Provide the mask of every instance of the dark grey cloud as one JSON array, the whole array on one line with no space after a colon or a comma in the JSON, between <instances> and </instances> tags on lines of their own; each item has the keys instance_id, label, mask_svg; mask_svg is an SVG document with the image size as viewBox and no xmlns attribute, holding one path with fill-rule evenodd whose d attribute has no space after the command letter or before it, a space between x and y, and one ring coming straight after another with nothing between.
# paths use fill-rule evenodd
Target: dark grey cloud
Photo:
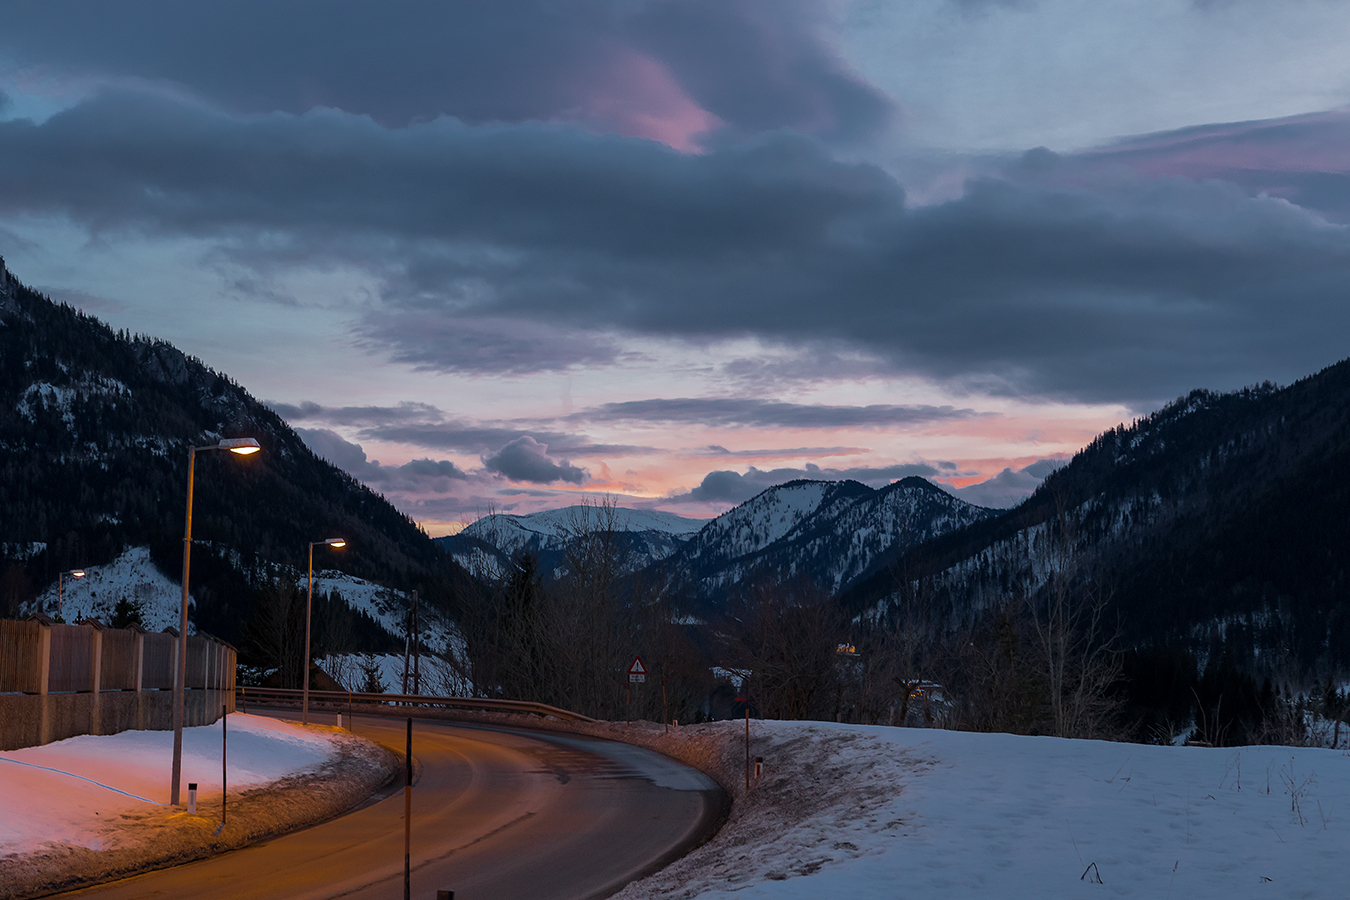
<instances>
[{"instance_id":1,"label":"dark grey cloud","mask_svg":"<svg viewBox=\"0 0 1350 900\"><path fill-rule=\"evenodd\" d=\"M399 466L386 466L368 459L362 446L346 440L331 430L296 428L296 432L314 452L364 483L387 493L395 491L417 493L425 492L444 493L457 489L456 483L469 481L473 477L448 460L417 459Z\"/></svg>"},{"instance_id":2,"label":"dark grey cloud","mask_svg":"<svg viewBox=\"0 0 1350 900\"><path fill-rule=\"evenodd\" d=\"M1350 154L1350 109L1342 109L1275 120L1206 125L1132 138L1066 159L1051 156L1043 162L1076 178L1085 166L1115 165L1150 174L1180 175L1196 179L1218 179L1241 186L1250 196L1266 195L1283 198L1343 224L1350 223Z\"/></svg>"},{"instance_id":3,"label":"dark grey cloud","mask_svg":"<svg viewBox=\"0 0 1350 900\"><path fill-rule=\"evenodd\" d=\"M652 422L698 424L717 426L746 426L800 428L892 428L930 424L934 422L971 418L979 414L972 410L949 407L885 405L849 406L800 404L773 400L720 398L674 398L628 401L609 403L574 414L575 419L594 422Z\"/></svg>"},{"instance_id":4,"label":"dark grey cloud","mask_svg":"<svg viewBox=\"0 0 1350 900\"><path fill-rule=\"evenodd\" d=\"M771 487L800 479L835 481L851 479L875 486L883 485L908 476L932 477L941 474L950 474L951 464L914 463L880 467L824 468L809 463L802 469L784 468L761 470L752 466L744 473L727 470L717 470L706 475L700 484L687 493L675 495L662 502L671 503L740 503Z\"/></svg>"},{"instance_id":5,"label":"dark grey cloud","mask_svg":"<svg viewBox=\"0 0 1350 900\"><path fill-rule=\"evenodd\" d=\"M393 359L424 370L444 370L448 368L487 373L514 374L612 364L620 360L624 353L612 338L576 330L561 329L527 321L478 320L468 317L447 318L441 310L413 310L394 317L374 316L367 318L362 334L367 344L381 348L394 347Z\"/></svg>"},{"instance_id":6,"label":"dark grey cloud","mask_svg":"<svg viewBox=\"0 0 1350 900\"><path fill-rule=\"evenodd\" d=\"M12 102L10 96L4 91L0 89L0 114L4 113L11 104Z\"/></svg>"},{"instance_id":7,"label":"dark grey cloud","mask_svg":"<svg viewBox=\"0 0 1350 900\"><path fill-rule=\"evenodd\" d=\"M1220 181L1071 169L1052 154L1035 154L994 177L973 181L957 201L907 208L901 186L876 166L840 162L817 140L784 132L712 147L703 155L681 154L652 142L590 136L569 128L534 124L473 126L447 119L391 132L368 119L330 111L240 118L155 94L103 94L42 123L0 121L0 215L63 215L91 230L203 237L254 270L342 263L366 268L385 288L362 328L393 355L446 371L523 371L529 353L506 343L504 364L444 336L460 322L469 331L502 321L594 337L592 348L567 338L538 368L604 363L626 333L705 343L754 336L783 347L847 346L895 371L978 388L1070 399L1125 402L1142 408L1195 387L1228 388L1263 379L1288 381L1342 358L1349 322L1350 245L1345 232L1299 206Z\"/></svg>"},{"instance_id":8,"label":"dark grey cloud","mask_svg":"<svg viewBox=\"0 0 1350 900\"><path fill-rule=\"evenodd\" d=\"M736 458L754 458L777 457L827 456L866 452L864 448L846 447L810 447L731 450L720 445L710 445L689 455L696 456L716 456Z\"/></svg>"},{"instance_id":9,"label":"dark grey cloud","mask_svg":"<svg viewBox=\"0 0 1350 900\"><path fill-rule=\"evenodd\" d=\"M473 122L577 119L620 130L633 119L660 112L669 81L704 108L739 130L793 128L848 137L873 132L890 118L891 103L847 69L822 38L822 0L499 0L488 3L447 3L436 0L403 0L392 4L353 0L233 0L229 3L183 3L172 0L125 0L114 5L91 0L6 3L0 49L16 61L68 76L132 79L172 84L238 113L305 112L320 106L366 115L392 127L446 115Z\"/></svg>"},{"instance_id":10,"label":"dark grey cloud","mask_svg":"<svg viewBox=\"0 0 1350 900\"><path fill-rule=\"evenodd\" d=\"M387 426L410 422L439 421L442 417L441 411L435 406L419 402L405 402L393 407L366 406L362 407L326 407L308 400L295 405L277 401L268 401L268 406L290 423L306 421L321 421L328 424L354 426Z\"/></svg>"},{"instance_id":11,"label":"dark grey cloud","mask_svg":"<svg viewBox=\"0 0 1350 900\"><path fill-rule=\"evenodd\" d=\"M361 440L381 440L414 445L428 449L476 454L487 454L524 437L549 445L554 452L575 456L627 455L660 455L669 451L644 445L596 443L588 435L516 425L489 425L450 419L435 405L417 402L407 402L392 406L334 407L306 401L296 404L268 400L268 405L292 425L302 422L355 428Z\"/></svg>"},{"instance_id":12,"label":"dark grey cloud","mask_svg":"<svg viewBox=\"0 0 1350 900\"><path fill-rule=\"evenodd\" d=\"M485 468L512 480L547 484L559 481L576 484L582 484L590 478L586 470L573 466L565 459L556 462L549 454L549 447L526 435L509 443L496 453L483 459Z\"/></svg>"},{"instance_id":13,"label":"dark grey cloud","mask_svg":"<svg viewBox=\"0 0 1350 900\"><path fill-rule=\"evenodd\" d=\"M536 429L464 425L453 423L364 428L360 433L362 439L377 439L410 444L426 448L469 453L478 453L526 438L551 446L555 453L563 453L574 456L623 455L651 455L667 452L657 448L639 445L611 444L597 443L585 435Z\"/></svg>"}]
</instances>

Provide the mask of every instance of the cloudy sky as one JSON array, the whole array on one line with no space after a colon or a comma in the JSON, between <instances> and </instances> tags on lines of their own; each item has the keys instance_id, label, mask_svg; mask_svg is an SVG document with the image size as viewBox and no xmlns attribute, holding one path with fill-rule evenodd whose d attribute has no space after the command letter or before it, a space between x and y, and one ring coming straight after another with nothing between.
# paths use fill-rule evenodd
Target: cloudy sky
<instances>
[{"instance_id":1,"label":"cloudy sky","mask_svg":"<svg viewBox=\"0 0 1350 900\"><path fill-rule=\"evenodd\" d=\"M528 512L602 494L691 515L713 515L769 485L796 477L857 478L875 486L914 473L957 488L995 479L969 496L992 503L1017 496L1096 434L1191 390L1294 380L1350 354L1350 4L1340 0L503 0L486 3L235 0L222 2L0 0L0 253L18 278L121 327L165 338L232 376L284 415L314 448L396 502L436 535L489 510Z\"/></svg>"}]
</instances>

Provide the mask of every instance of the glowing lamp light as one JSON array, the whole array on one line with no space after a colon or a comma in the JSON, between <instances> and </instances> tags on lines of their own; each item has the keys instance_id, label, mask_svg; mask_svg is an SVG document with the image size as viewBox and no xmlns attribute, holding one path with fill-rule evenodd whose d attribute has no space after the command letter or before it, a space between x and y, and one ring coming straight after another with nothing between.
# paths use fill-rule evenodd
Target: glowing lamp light
<instances>
[{"instance_id":1,"label":"glowing lamp light","mask_svg":"<svg viewBox=\"0 0 1350 900\"><path fill-rule=\"evenodd\" d=\"M223 439L217 445L219 449L224 449L239 455L249 455L258 452L261 448L257 440L252 438L237 438L235 439Z\"/></svg>"}]
</instances>

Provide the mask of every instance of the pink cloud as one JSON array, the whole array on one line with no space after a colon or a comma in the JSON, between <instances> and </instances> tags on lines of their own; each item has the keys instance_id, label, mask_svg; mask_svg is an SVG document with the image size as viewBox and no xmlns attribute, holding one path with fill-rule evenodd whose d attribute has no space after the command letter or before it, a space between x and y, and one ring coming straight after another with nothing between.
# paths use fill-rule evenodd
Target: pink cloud
<instances>
[{"instance_id":1,"label":"pink cloud","mask_svg":"<svg viewBox=\"0 0 1350 900\"><path fill-rule=\"evenodd\" d=\"M1324 112L1278 119L1197 127L1181 131L1141 137L1083 154L1082 158L1120 162L1143 174L1154 176L1213 177L1236 171L1295 173L1350 173L1350 107Z\"/></svg>"},{"instance_id":2,"label":"pink cloud","mask_svg":"<svg viewBox=\"0 0 1350 900\"><path fill-rule=\"evenodd\" d=\"M581 124L593 130L613 132L629 137L638 137L659 141L684 152L698 152L698 136L726 124L720 118L699 106L680 85L665 64L653 58L625 48L620 48L607 60L598 63L587 73L579 92L585 97L577 106L565 112L560 118Z\"/></svg>"}]
</instances>

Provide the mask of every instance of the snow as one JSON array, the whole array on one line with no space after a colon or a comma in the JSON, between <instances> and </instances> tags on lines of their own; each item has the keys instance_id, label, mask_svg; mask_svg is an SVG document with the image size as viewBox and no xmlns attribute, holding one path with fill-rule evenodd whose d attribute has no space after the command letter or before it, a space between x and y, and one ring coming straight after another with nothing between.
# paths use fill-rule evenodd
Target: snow
<instances>
[{"instance_id":1,"label":"snow","mask_svg":"<svg viewBox=\"0 0 1350 900\"><path fill-rule=\"evenodd\" d=\"M693 535L709 522L662 511L617 507L610 509L594 506L577 505L525 515L491 514L482 517L463 530L467 533L488 541L509 554L526 542L533 533L553 537L565 537L580 526L584 529L591 523L598 525L608 523L611 513L620 530L637 531L658 531L679 536ZM527 532L519 536L518 531Z\"/></svg>"},{"instance_id":2,"label":"snow","mask_svg":"<svg viewBox=\"0 0 1350 900\"><path fill-rule=\"evenodd\" d=\"M62 614L66 622L78 622L87 617L95 618L106 624L110 623L113 609L120 598L141 602L143 624L147 631L156 632L170 626L177 628L180 620L182 591L180 585L166 577L152 562L148 547L133 547L107 565L86 567L83 578L68 577L64 579ZM58 583L54 582L36 599L36 608L54 616L58 607ZM190 620L189 632L196 631Z\"/></svg>"},{"instance_id":3,"label":"snow","mask_svg":"<svg viewBox=\"0 0 1350 900\"><path fill-rule=\"evenodd\" d=\"M0 753L0 857L33 852L52 842L103 850L105 828L126 812L169 804L172 731L129 731L107 736L81 736L50 744ZM318 770L335 755L333 732L236 712L228 717L229 791L262 785L291 775ZM198 802L220 798L222 722L213 725L187 728L183 732L183 783L199 783Z\"/></svg>"},{"instance_id":4,"label":"snow","mask_svg":"<svg viewBox=\"0 0 1350 900\"><path fill-rule=\"evenodd\" d=\"M995 897L1006 900L1076 897L1186 898L1195 897L1345 898L1344 853L1350 838L1350 755L1336 750L1285 747L1185 748L931 730L807 723L752 722L753 753L765 755L766 773L718 837L674 866L620 893L622 900L662 897L796 900L800 898Z\"/></svg>"},{"instance_id":5,"label":"snow","mask_svg":"<svg viewBox=\"0 0 1350 900\"><path fill-rule=\"evenodd\" d=\"M407 611L411 604L411 596L333 569L314 572L314 593L338 593L350 608L368 613L389 634L401 639L406 635ZM419 604L420 633L423 643L439 650L447 647L453 652L463 652L464 640L457 626L427 604ZM302 590L306 589L305 573L300 572L300 585Z\"/></svg>"},{"instance_id":6,"label":"snow","mask_svg":"<svg viewBox=\"0 0 1350 900\"><path fill-rule=\"evenodd\" d=\"M329 655L318 660L318 665L346 689L363 693L365 689L365 668L373 664L378 674L382 691L386 693L403 693L405 661L403 654L367 654L354 653ZM420 674L421 686L420 693L424 695L458 697L474 695L471 684L443 659L423 653L416 668ZM408 693L414 693L413 660L408 657Z\"/></svg>"},{"instance_id":7,"label":"snow","mask_svg":"<svg viewBox=\"0 0 1350 900\"><path fill-rule=\"evenodd\" d=\"M133 547L107 565L85 567L85 576L64 578L62 613L66 622L77 622L89 616L109 625L115 605L123 597L141 603L144 627L151 632L179 626L181 605L181 585L163 574L151 560L148 547ZM366 612L390 634L401 639L405 632L408 595L335 570L315 571L314 589L316 593L338 592L351 608ZM420 607L422 640L433 648L462 652L464 643L458 628L434 609L425 604ZM58 607L58 584L54 581L36 600L32 607L54 616ZM295 573L302 590L306 588L305 571ZM195 634L195 625L190 617L189 632Z\"/></svg>"}]
</instances>

